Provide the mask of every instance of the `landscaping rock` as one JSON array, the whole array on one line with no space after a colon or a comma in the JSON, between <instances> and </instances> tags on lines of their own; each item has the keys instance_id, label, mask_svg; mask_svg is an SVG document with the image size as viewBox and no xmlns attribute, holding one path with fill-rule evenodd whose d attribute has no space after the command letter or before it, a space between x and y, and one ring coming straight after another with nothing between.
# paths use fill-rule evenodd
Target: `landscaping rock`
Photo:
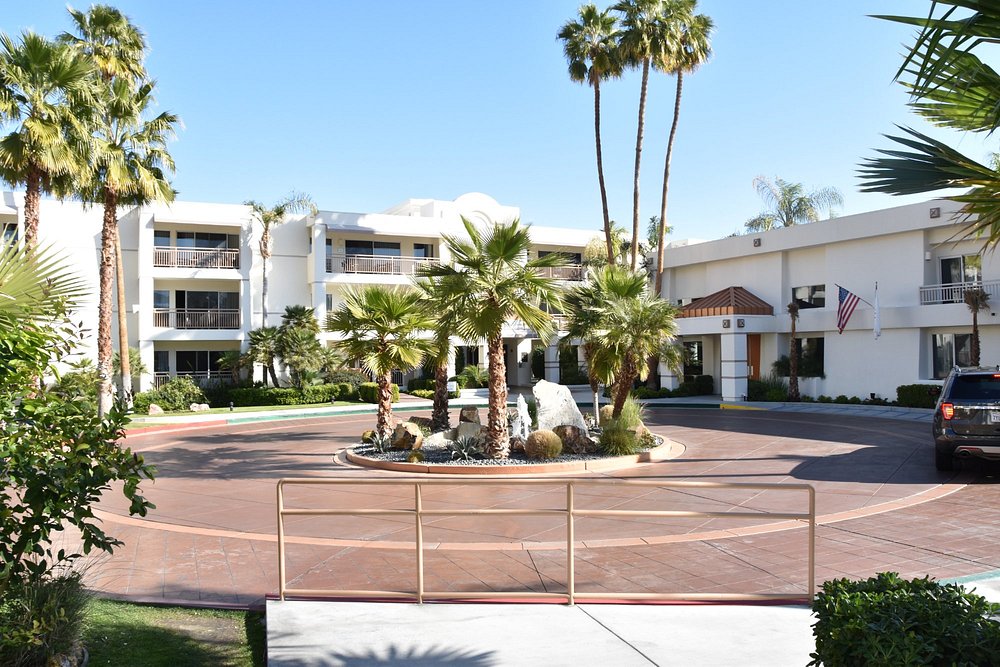
<instances>
[{"instance_id":1,"label":"landscaping rock","mask_svg":"<svg viewBox=\"0 0 1000 667\"><path fill-rule=\"evenodd\" d=\"M465 422L477 424L481 424L478 407L473 406L467 406L461 408L459 419L460 423Z\"/></svg>"},{"instance_id":2,"label":"landscaping rock","mask_svg":"<svg viewBox=\"0 0 1000 667\"><path fill-rule=\"evenodd\" d=\"M209 404L204 403L199 405L199 411L208 411L211 409Z\"/></svg>"},{"instance_id":3,"label":"landscaping rock","mask_svg":"<svg viewBox=\"0 0 1000 667\"><path fill-rule=\"evenodd\" d=\"M434 433L424 439L422 449L428 450L435 449L446 448L448 444L454 437L454 429Z\"/></svg>"},{"instance_id":4,"label":"landscaping rock","mask_svg":"<svg viewBox=\"0 0 1000 667\"><path fill-rule=\"evenodd\" d=\"M558 435L563 445L563 450L570 453L579 455L596 453L599 444L591 438L586 430L582 430L577 427L568 425L560 425L551 430Z\"/></svg>"},{"instance_id":5,"label":"landscaping rock","mask_svg":"<svg viewBox=\"0 0 1000 667\"><path fill-rule=\"evenodd\" d=\"M413 450L420 449L423 443L423 435L419 427L415 424L411 422L402 422L396 426L392 436L391 445L392 449L399 450Z\"/></svg>"},{"instance_id":6,"label":"landscaping rock","mask_svg":"<svg viewBox=\"0 0 1000 667\"><path fill-rule=\"evenodd\" d=\"M467 422L460 422L456 430L454 440L465 437L478 438L483 438L483 427L479 423Z\"/></svg>"},{"instance_id":7,"label":"landscaping rock","mask_svg":"<svg viewBox=\"0 0 1000 667\"><path fill-rule=\"evenodd\" d=\"M510 449L511 453L519 454L524 454L525 443L525 439L519 436L515 436L510 438Z\"/></svg>"},{"instance_id":8,"label":"landscaping rock","mask_svg":"<svg viewBox=\"0 0 1000 667\"><path fill-rule=\"evenodd\" d=\"M159 415L163 415L164 411L159 405L155 404L150 404L148 411L148 415L152 416Z\"/></svg>"},{"instance_id":9,"label":"landscaping rock","mask_svg":"<svg viewBox=\"0 0 1000 667\"><path fill-rule=\"evenodd\" d=\"M431 422L432 420L428 417L417 416L413 416L408 419L409 422L417 425L423 428L431 429Z\"/></svg>"},{"instance_id":10,"label":"landscaping rock","mask_svg":"<svg viewBox=\"0 0 1000 667\"><path fill-rule=\"evenodd\" d=\"M582 414L576 404L569 389L564 386L543 380L539 380L532 389L537 405L538 430L552 430L558 426L567 425L574 426L586 432L587 427Z\"/></svg>"},{"instance_id":11,"label":"landscaping rock","mask_svg":"<svg viewBox=\"0 0 1000 667\"><path fill-rule=\"evenodd\" d=\"M189 411L194 412L201 412L208 411L210 408L208 404L203 404L191 403L189 406Z\"/></svg>"}]
</instances>

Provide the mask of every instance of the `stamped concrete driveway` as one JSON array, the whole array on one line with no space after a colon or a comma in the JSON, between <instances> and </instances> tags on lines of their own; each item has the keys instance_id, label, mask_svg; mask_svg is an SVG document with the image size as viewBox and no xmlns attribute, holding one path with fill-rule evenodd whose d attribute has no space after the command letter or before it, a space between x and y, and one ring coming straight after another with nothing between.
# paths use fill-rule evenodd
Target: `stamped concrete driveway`
<instances>
[{"instance_id":1,"label":"stamped concrete driveway","mask_svg":"<svg viewBox=\"0 0 1000 667\"><path fill-rule=\"evenodd\" d=\"M840 576L862 577L888 569L910 576L958 577L1000 569L1000 492L989 470L948 475L934 471L928 425L894 420L795 413L670 408L649 410L647 424L655 432L684 446L675 460L629 467L600 477L812 484L817 498L817 581ZM289 503L304 506L406 507L412 505L412 489L365 486L364 478L401 479L401 474L358 469L337 456L373 421L369 414L132 434L127 442L158 468L157 480L146 491L158 508L145 519L131 518L115 497L102 503L100 516L125 545L87 573L91 586L105 593L142 600L249 605L277 591L275 482L282 477L337 477L360 482L343 488L303 489L290 495ZM618 487L587 490L580 501L595 508L759 511L760 519L578 520L577 589L594 592L741 593L802 593L805 589L806 530L767 517L767 513L803 509L801 499L770 491L625 489ZM558 517L439 518L425 528L427 588L442 591L558 591L565 586L565 529ZM290 521L289 584L302 588L414 590L411 522L402 518L328 518ZM425 507L560 507L565 495L555 476L551 487L496 487L482 476L425 493Z\"/></svg>"}]
</instances>

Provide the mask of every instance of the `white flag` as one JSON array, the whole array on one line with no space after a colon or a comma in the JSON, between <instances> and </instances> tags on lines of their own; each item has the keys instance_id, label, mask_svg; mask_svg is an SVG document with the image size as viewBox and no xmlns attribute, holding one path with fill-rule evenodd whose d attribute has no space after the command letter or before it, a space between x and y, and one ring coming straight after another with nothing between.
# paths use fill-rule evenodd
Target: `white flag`
<instances>
[{"instance_id":1,"label":"white flag","mask_svg":"<svg viewBox=\"0 0 1000 667\"><path fill-rule=\"evenodd\" d=\"M875 292L873 312L873 317L874 327L873 325L874 336L876 340L880 337L881 331L880 310L878 292L878 286L876 281L875 288Z\"/></svg>"}]
</instances>

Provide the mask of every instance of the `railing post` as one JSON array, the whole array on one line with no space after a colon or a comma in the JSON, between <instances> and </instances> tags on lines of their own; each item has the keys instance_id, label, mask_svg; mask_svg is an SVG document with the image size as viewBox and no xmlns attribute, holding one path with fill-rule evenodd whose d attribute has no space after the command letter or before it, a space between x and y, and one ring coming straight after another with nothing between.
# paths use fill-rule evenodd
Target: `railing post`
<instances>
[{"instance_id":1,"label":"railing post","mask_svg":"<svg viewBox=\"0 0 1000 667\"><path fill-rule=\"evenodd\" d=\"M574 506L574 482L570 479L567 483L567 582L568 605L575 606L575 553Z\"/></svg>"},{"instance_id":2,"label":"railing post","mask_svg":"<svg viewBox=\"0 0 1000 667\"><path fill-rule=\"evenodd\" d=\"M808 590L807 594L810 601L814 600L815 594L815 549L816 527L815 498L815 489L810 485L808 488L809 504L808 557Z\"/></svg>"},{"instance_id":3,"label":"railing post","mask_svg":"<svg viewBox=\"0 0 1000 667\"><path fill-rule=\"evenodd\" d=\"M284 537L282 481L279 480L276 488L277 500L278 560L279 592L279 599L284 602L285 596L285 580Z\"/></svg>"},{"instance_id":4,"label":"railing post","mask_svg":"<svg viewBox=\"0 0 1000 667\"><path fill-rule=\"evenodd\" d=\"M414 480L415 498L416 540L417 593L417 600L418 604L423 604L424 584L424 558L423 541L422 518L422 494L421 483Z\"/></svg>"}]
</instances>

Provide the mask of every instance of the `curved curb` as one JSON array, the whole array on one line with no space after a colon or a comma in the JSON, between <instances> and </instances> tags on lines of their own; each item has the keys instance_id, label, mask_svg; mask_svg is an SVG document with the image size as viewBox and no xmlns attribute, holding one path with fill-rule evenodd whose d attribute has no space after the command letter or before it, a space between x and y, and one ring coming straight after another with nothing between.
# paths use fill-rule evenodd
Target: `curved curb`
<instances>
[{"instance_id":1,"label":"curved curb","mask_svg":"<svg viewBox=\"0 0 1000 667\"><path fill-rule=\"evenodd\" d=\"M661 462L681 456L685 446L665 438L662 444L648 451L636 455L590 460L555 463L544 463L517 465L462 465L436 464L432 465L375 459L359 455L348 449L345 453L347 461L361 467L397 472L427 474L499 476L514 475L556 474L584 472L599 472L617 470L641 463Z\"/></svg>"}]
</instances>

